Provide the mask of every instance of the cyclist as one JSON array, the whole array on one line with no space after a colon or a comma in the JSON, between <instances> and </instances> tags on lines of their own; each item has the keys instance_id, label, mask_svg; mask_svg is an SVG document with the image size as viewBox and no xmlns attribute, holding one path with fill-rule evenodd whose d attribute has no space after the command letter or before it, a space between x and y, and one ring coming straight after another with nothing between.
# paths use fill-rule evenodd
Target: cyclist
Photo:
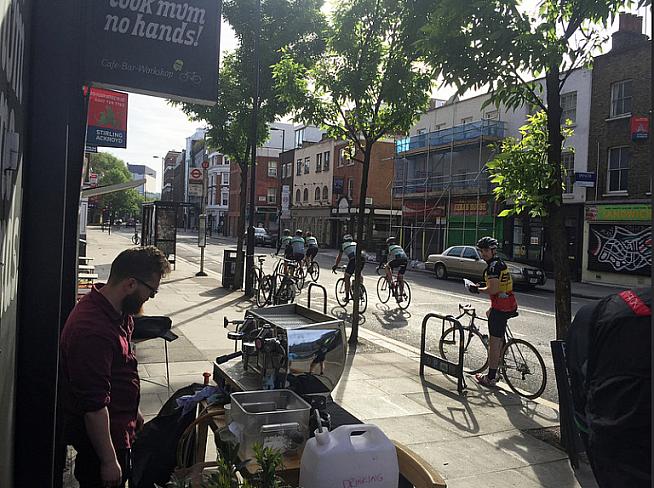
<instances>
[{"instance_id":1,"label":"cyclist","mask_svg":"<svg viewBox=\"0 0 654 488\"><path fill-rule=\"evenodd\" d=\"M307 265L312 262L316 256L318 252L318 243L316 237L313 236L311 232L308 231L306 234L306 247L307 245L305 256L305 262Z\"/></svg>"},{"instance_id":2,"label":"cyclist","mask_svg":"<svg viewBox=\"0 0 654 488\"><path fill-rule=\"evenodd\" d=\"M284 257L290 260L291 256L291 251L289 247L292 238L291 235L291 231L288 229L283 229L283 236L280 238L275 255L278 255L280 250L284 247Z\"/></svg>"},{"instance_id":3,"label":"cyclist","mask_svg":"<svg viewBox=\"0 0 654 488\"><path fill-rule=\"evenodd\" d=\"M512 313L516 312L518 306L513 290L513 284L511 276L505 263L496 253L498 242L495 238L487 236L478 240L477 244L481 257L487 262L487 267L484 273L485 286L477 285L470 285L468 290L472 293L484 293L490 296L491 306L487 312L489 332L488 373L484 374L479 373L475 375L476 381L481 385L487 387L494 387L497 382L497 371L504 340L507 322Z\"/></svg>"},{"instance_id":4,"label":"cyclist","mask_svg":"<svg viewBox=\"0 0 654 488\"><path fill-rule=\"evenodd\" d=\"M334 273L341 260L343 253L348 257L348 263L345 270L344 277L346 296L344 302L346 303L350 300L351 294L351 277L355 271L356 253L357 243L355 242L350 234L345 234L339 247L339 253L336 259L335 265L331 268ZM362 264L358 268L363 269Z\"/></svg>"},{"instance_id":5,"label":"cyclist","mask_svg":"<svg viewBox=\"0 0 654 488\"><path fill-rule=\"evenodd\" d=\"M292 257L290 258L300 263L301 263L305 256L305 241L303 237L303 231L299 229L295 231L295 234L291 240L290 244L292 251Z\"/></svg>"},{"instance_id":6,"label":"cyclist","mask_svg":"<svg viewBox=\"0 0 654 488\"><path fill-rule=\"evenodd\" d=\"M404 250L401 246L396 244L396 238L392 236L387 238L386 243L388 247L388 261L385 267L386 278L389 284L392 284L392 273L395 268L399 268L397 276L399 287L399 294L397 294L397 299L399 303L403 300L404 282L403 278L408 262L407 256ZM397 293L394 289L393 293Z\"/></svg>"}]
</instances>

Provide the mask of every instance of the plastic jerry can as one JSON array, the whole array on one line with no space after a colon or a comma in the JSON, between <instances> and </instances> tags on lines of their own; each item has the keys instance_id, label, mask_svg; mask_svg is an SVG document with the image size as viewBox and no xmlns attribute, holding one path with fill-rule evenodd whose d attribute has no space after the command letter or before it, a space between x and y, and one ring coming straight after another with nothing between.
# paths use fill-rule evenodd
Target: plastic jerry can
<instances>
[{"instance_id":1,"label":"plastic jerry can","mask_svg":"<svg viewBox=\"0 0 654 488\"><path fill-rule=\"evenodd\" d=\"M306 488L398 488L399 470L396 450L394 445L377 426L369 424L339 426L331 432L315 430L315 437L308 440L304 449L301 460L299 486Z\"/></svg>"}]
</instances>

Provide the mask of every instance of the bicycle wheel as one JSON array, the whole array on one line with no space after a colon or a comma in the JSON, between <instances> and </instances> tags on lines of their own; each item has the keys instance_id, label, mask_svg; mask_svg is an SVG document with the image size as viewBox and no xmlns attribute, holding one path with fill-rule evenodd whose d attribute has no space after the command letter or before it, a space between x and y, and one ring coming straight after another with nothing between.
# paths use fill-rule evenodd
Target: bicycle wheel
<instances>
[{"instance_id":1,"label":"bicycle wheel","mask_svg":"<svg viewBox=\"0 0 654 488\"><path fill-rule=\"evenodd\" d=\"M359 302L360 300L359 309L359 313L363 314L366 311L368 302L367 299L367 291L364 285L362 284L360 285L359 294Z\"/></svg>"},{"instance_id":2,"label":"bicycle wheel","mask_svg":"<svg viewBox=\"0 0 654 488\"><path fill-rule=\"evenodd\" d=\"M379 300L383 303L387 303L391 296L390 289L388 282L385 276L381 276L378 280L377 285L377 293Z\"/></svg>"},{"instance_id":3,"label":"bicycle wheel","mask_svg":"<svg viewBox=\"0 0 654 488\"><path fill-rule=\"evenodd\" d=\"M411 290L409 284L405 281L404 280L403 287L402 300L400 303L398 300L398 305L401 310L406 310L409 306L411 302ZM399 292L399 283L398 285L398 294Z\"/></svg>"},{"instance_id":4,"label":"bicycle wheel","mask_svg":"<svg viewBox=\"0 0 654 488\"><path fill-rule=\"evenodd\" d=\"M533 345L524 340L512 338L506 345L502 353L502 362L500 369L505 380L512 391L528 399L534 399L539 397L543 392L545 388L547 380L547 374L543 358Z\"/></svg>"},{"instance_id":5,"label":"bicycle wheel","mask_svg":"<svg viewBox=\"0 0 654 488\"><path fill-rule=\"evenodd\" d=\"M259 307L263 307L268 304L270 300L273 287L273 276L268 275L263 277L256 295L256 302Z\"/></svg>"},{"instance_id":6,"label":"bicycle wheel","mask_svg":"<svg viewBox=\"0 0 654 488\"><path fill-rule=\"evenodd\" d=\"M253 271L253 287L255 291L255 296L257 291L260 288L263 277L264 276L261 270L261 269L255 267Z\"/></svg>"},{"instance_id":7,"label":"bicycle wheel","mask_svg":"<svg viewBox=\"0 0 654 488\"><path fill-rule=\"evenodd\" d=\"M471 330L468 326L463 326L464 338L464 351L463 366L466 373L473 374L481 371L485 369L488 361L488 352L481 335L477 330ZM458 363L459 355L460 335L457 329L453 326L444 331L439 342L439 350L441 357L452 363Z\"/></svg>"},{"instance_id":8,"label":"bicycle wheel","mask_svg":"<svg viewBox=\"0 0 654 488\"><path fill-rule=\"evenodd\" d=\"M138 245L140 240L138 234L134 234L131 239L133 244L136 245Z\"/></svg>"},{"instance_id":9,"label":"bicycle wheel","mask_svg":"<svg viewBox=\"0 0 654 488\"><path fill-rule=\"evenodd\" d=\"M314 261L309 264L309 266L307 272L313 282L317 282L320 274L320 268L319 264L315 261Z\"/></svg>"},{"instance_id":10,"label":"bicycle wheel","mask_svg":"<svg viewBox=\"0 0 654 488\"><path fill-rule=\"evenodd\" d=\"M294 275L296 279L296 284L298 292L299 291L301 291L305 283L305 279L306 275L304 269L302 265L298 263L298 266L296 267Z\"/></svg>"},{"instance_id":11,"label":"bicycle wheel","mask_svg":"<svg viewBox=\"0 0 654 488\"><path fill-rule=\"evenodd\" d=\"M338 302L341 307L346 307L347 303L345 300L346 296L345 287L345 282L344 278L339 278L336 283L335 291L336 297Z\"/></svg>"}]
</instances>

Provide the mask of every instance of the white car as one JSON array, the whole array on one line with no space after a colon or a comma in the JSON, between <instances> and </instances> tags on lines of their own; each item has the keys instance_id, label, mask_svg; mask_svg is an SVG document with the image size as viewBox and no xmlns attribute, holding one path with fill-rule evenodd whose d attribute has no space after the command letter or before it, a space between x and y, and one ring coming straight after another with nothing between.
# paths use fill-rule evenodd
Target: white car
<instances>
[{"instance_id":1,"label":"white car","mask_svg":"<svg viewBox=\"0 0 654 488\"><path fill-rule=\"evenodd\" d=\"M442 253L429 255L425 265L426 269L433 271L438 279L446 279L451 276L464 277L478 282L483 279L483 273L487 265L480 255L475 246L451 246ZM514 285L519 285L531 287L544 285L547 279L542 269L532 266L507 260L502 254L498 253L505 263L512 277Z\"/></svg>"}]
</instances>

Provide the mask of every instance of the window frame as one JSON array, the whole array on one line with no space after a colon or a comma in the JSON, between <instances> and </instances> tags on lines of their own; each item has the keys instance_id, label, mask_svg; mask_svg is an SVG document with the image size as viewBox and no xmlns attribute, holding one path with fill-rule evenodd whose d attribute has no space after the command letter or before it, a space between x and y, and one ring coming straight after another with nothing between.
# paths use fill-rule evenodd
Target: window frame
<instances>
[{"instance_id":1,"label":"window frame","mask_svg":"<svg viewBox=\"0 0 654 488\"><path fill-rule=\"evenodd\" d=\"M631 146L617 146L608 148L607 155L607 178L606 189L607 193L624 193L628 192L629 165L632 156L631 151ZM617 168L611 169L611 153L616 150L620 151L619 167ZM619 177L618 181L619 185L619 189L611 190L612 173L619 172ZM622 155L625 151L629 156L626 163L626 167L622 167L623 160ZM624 188L622 188L623 174L622 172L624 172L625 183Z\"/></svg>"},{"instance_id":2,"label":"window frame","mask_svg":"<svg viewBox=\"0 0 654 488\"><path fill-rule=\"evenodd\" d=\"M322 152L320 152L316 154L316 173L318 173L322 172Z\"/></svg>"},{"instance_id":3,"label":"window frame","mask_svg":"<svg viewBox=\"0 0 654 488\"><path fill-rule=\"evenodd\" d=\"M572 126L576 126L576 111L578 98L577 91L573 91L561 94L560 98L561 112L561 117L560 122L562 126L565 125L566 119L570 119L572 123ZM574 105L571 107L564 107L564 101L574 98ZM571 118L570 116L566 117L566 113L572 113Z\"/></svg>"},{"instance_id":4,"label":"window frame","mask_svg":"<svg viewBox=\"0 0 654 488\"><path fill-rule=\"evenodd\" d=\"M303 161L301 158L296 160L296 176L301 176L302 174L302 167Z\"/></svg>"},{"instance_id":5,"label":"window frame","mask_svg":"<svg viewBox=\"0 0 654 488\"><path fill-rule=\"evenodd\" d=\"M305 188L303 192L303 202L308 202L309 194L308 188Z\"/></svg>"},{"instance_id":6,"label":"window frame","mask_svg":"<svg viewBox=\"0 0 654 488\"><path fill-rule=\"evenodd\" d=\"M230 182L230 173L228 172L223 172L221 178L221 186L229 186Z\"/></svg>"},{"instance_id":7,"label":"window frame","mask_svg":"<svg viewBox=\"0 0 654 488\"><path fill-rule=\"evenodd\" d=\"M353 200L354 180L354 178L348 178L347 195L347 196L349 200Z\"/></svg>"},{"instance_id":8,"label":"window frame","mask_svg":"<svg viewBox=\"0 0 654 488\"><path fill-rule=\"evenodd\" d=\"M325 201L329 201L329 190L327 186L323 186L322 195L322 199Z\"/></svg>"},{"instance_id":9,"label":"window frame","mask_svg":"<svg viewBox=\"0 0 654 488\"><path fill-rule=\"evenodd\" d=\"M277 161L268 161L268 177L277 177ZM270 171L273 170L272 172Z\"/></svg>"},{"instance_id":10,"label":"window frame","mask_svg":"<svg viewBox=\"0 0 654 488\"><path fill-rule=\"evenodd\" d=\"M295 197L295 203L300 203L301 201L301 191L299 188L296 190Z\"/></svg>"},{"instance_id":11,"label":"window frame","mask_svg":"<svg viewBox=\"0 0 654 488\"><path fill-rule=\"evenodd\" d=\"M317 186L314 192L314 201L316 202L320 202L321 200L321 190L319 186ZM316 196L317 194L317 198Z\"/></svg>"},{"instance_id":12,"label":"window frame","mask_svg":"<svg viewBox=\"0 0 654 488\"><path fill-rule=\"evenodd\" d=\"M323 171L329 171L330 165L330 151L325 151L323 154Z\"/></svg>"},{"instance_id":13,"label":"window frame","mask_svg":"<svg viewBox=\"0 0 654 488\"><path fill-rule=\"evenodd\" d=\"M609 117L612 118L630 116L632 112L633 94L633 79L625 79L614 82L610 84L610 112ZM629 96L624 96L624 87L629 83ZM615 98L616 92L615 88L618 88L618 95L619 97L620 88L622 88L622 97ZM629 109L625 111L625 101L629 99ZM618 113L616 108L618 104L622 105L621 112Z\"/></svg>"},{"instance_id":14,"label":"window frame","mask_svg":"<svg viewBox=\"0 0 654 488\"><path fill-rule=\"evenodd\" d=\"M304 160L304 174L310 174L310 168L311 158L309 157L305 157Z\"/></svg>"},{"instance_id":15,"label":"window frame","mask_svg":"<svg viewBox=\"0 0 654 488\"><path fill-rule=\"evenodd\" d=\"M273 187L267 189L267 193L266 200L268 204L276 204L277 202L277 189Z\"/></svg>"}]
</instances>

